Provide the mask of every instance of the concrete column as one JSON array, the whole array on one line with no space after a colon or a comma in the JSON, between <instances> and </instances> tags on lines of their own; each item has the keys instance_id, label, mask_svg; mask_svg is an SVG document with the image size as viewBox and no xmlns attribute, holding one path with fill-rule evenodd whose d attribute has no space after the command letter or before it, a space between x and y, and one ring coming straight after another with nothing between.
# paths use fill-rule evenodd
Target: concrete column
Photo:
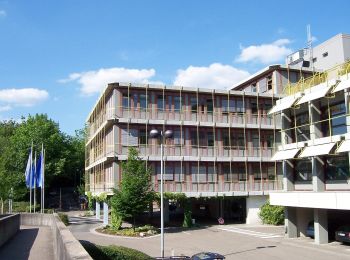
<instances>
[{"instance_id":1,"label":"concrete column","mask_svg":"<svg viewBox=\"0 0 350 260\"><path fill-rule=\"evenodd\" d=\"M285 207L285 220L286 236L288 238L294 238L298 237L297 220L296 208L292 207Z\"/></svg>"},{"instance_id":2,"label":"concrete column","mask_svg":"<svg viewBox=\"0 0 350 260\"><path fill-rule=\"evenodd\" d=\"M314 216L313 209L307 208L297 208L297 224L298 228L299 236L306 236L306 232L308 225L308 223L314 219Z\"/></svg>"},{"instance_id":3,"label":"concrete column","mask_svg":"<svg viewBox=\"0 0 350 260\"><path fill-rule=\"evenodd\" d=\"M328 243L328 223L327 210L323 209L314 209L314 221L315 239L315 243L318 244L323 244Z\"/></svg>"},{"instance_id":4,"label":"concrete column","mask_svg":"<svg viewBox=\"0 0 350 260\"><path fill-rule=\"evenodd\" d=\"M106 226L108 225L108 204L105 202L103 202L103 225Z\"/></svg>"},{"instance_id":5,"label":"concrete column","mask_svg":"<svg viewBox=\"0 0 350 260\"><path fill-rule=\"evenodd\" d=\"M96 219L100 219L100 202L97 202L96 200Z\"/></svg>"},{"instance_id":6,"label":"concrete column","mask_svg":"<svg viewBox=\"0 0 350 260\"><path fill-rule=\"evenodd\" d=\"M168 199L164 199L163 201L164 205L163 210L164 208L163 218L164 216L164 223L169 223L169 201Z\"/></svg>"},{"instance_id":7,"label":"concrete column","mask_svg":"<svg viewBox=\"0 0 350 260\"><path fill-rule=\"evenodd\" d=\"M261 220L258 214L259 214L260 208L267 200L268 198L268 196L262 196L258 195L260 196L250 196L246 198L246 224L261 224Z\"/></svg>"},{"instance_id":8,"label":"concrete column","mask_svg":"<svg viewBox=\"0 0 350 260\"><path fill-rule=\"evenodd\" d=\"M294 189L294 181L293 166L292 162L287 160L285 160L282 162L283 172L283 187L284 191L293 191Z\"/></svg>"},{"instance_id":9,"label":"concrete column","mask_svg":"<svg viewBox=\"0 0 350 260\"><path fill-rule=\"evenodd\" d=\"M282 130L287 129L289 129L291 126L292 121L290 117L290 112L284 111L286 112L281 113L281 117L282 123L281 121ZM281 141L282 145L287 144L292 142L291 132L289 131L282 131L281 134Z\"/></svg>"},{"instance_id":10,"label":"concrete column","mask_svg":"<svg viewBox=\"0 0 350 260\"><path fill-rule=\"evenodd\" d=\"M313 157L311 160L312 164L312 181L313 191L317 192L324 191L325 189L324 167L323 166L324 164L321 158L317 157Z\"/></svg>"},{"instance_id":11,"label":"concrete column","mask_svg":"<svg viewBox=\"0 0 350 260\"><path fill-rule=\"evenodd\" d=\"M322 133L321 124L315 124L315 122L319 122L321 119L321 111L318 102L314 101L313 101L308 104L309 105L310 123L310 139L312 140L322 137Z\"/></svg>"}]
</instances>

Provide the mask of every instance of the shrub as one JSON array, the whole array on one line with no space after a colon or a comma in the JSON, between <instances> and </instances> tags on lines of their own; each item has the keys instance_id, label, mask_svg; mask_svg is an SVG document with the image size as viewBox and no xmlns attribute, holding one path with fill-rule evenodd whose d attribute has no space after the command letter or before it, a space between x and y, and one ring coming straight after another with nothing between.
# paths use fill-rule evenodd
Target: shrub
<instances>
[{"instance_id":1,"label":"shrub","mask_svg":"<svg viewBox=\"0 0 350 260\"><path fill-rule=\"evenodd\" d=\"M184 218L183 227L192 227L192 220L191 203L188 201L187 201L184 206Z\"/></svg>"},{"instance_id":2,"label":"shrub","mask_svg":"<svg viewBox=\"0 0 350 260\"><path fill-rule=\"evenodd\" d=\"M119 230L121 228L122 222L122 218L117 212L114 208L112 208L111 213L111 227L114 229Z\"/></svg>"},{"instance_id":3,"label":"shrub","mask_svg":"<svg viewBox=\"0 0 350 260\"><path fill-rule=\"evenodd\" d=\"M96 245L87 241L80 241L83 246L93 259L98 260L112 260L116 259L121 260L127 260L131 259L136 260L147 260L152 259L151 257L137 250L120 246L111 245L109 246L104 246Z\"/></svg>"},{"instance_id":4,"label":"shrub","mask_svg":"<svg viewBox=\"0 0 350 260\"><path fill-rule=\"evenodd\" d=\"M58 215L61 221L67 226L69 225L69 221L68 216L67 214L59 213L58 214Z\"/></svg>"},{"instance_id":5,"label":"shrub","mask_svg":"<svg viewBox=\"0 0 350 260\"><path fill-rule=\"evenodd\" d=\"M260 207L260 209L259 216L263 223L265 224L280 225L284 223L284 207L280 206L278 206L270 205L269 201L267 201L264 205Z\"/></svg>"}]
</instances>

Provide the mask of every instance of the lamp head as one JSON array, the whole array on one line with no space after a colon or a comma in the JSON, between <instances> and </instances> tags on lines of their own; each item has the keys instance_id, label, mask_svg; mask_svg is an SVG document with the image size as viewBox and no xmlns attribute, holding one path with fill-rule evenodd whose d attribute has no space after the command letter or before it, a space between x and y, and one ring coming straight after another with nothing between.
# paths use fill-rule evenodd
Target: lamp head
<instances>
[{"instance_id":1,"label":"lamp head","mask_svg":"<svg viewBox=\"0 0 350 260\"><path fill-rule=\"evenodd\" d=\"M158 138L159 135L159 131L156 129L152 129L150 132L150 137L153 138Z\"/></svg>"}]
</instances>

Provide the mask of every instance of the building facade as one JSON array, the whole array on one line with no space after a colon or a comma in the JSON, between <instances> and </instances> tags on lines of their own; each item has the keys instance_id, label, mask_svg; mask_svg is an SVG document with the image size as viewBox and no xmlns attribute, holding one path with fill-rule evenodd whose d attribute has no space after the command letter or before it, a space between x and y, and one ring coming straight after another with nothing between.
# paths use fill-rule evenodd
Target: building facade
<instances>
[{"instance_id":1,"label":"building facade","mask_svg":"<svg viewBox=\"0 0 350 260\"><path fill-rule=\"evenodd\" d=\"M305 236L308 225L314 225L316 243L327 243L329 238L334 238L334 232L336 228L343 224L349 223L350 213L350 185L349 162L350 140L349 99L350 77L350 63L348 62L321 73L316 73L310 78L289 86L286 90L288 95L277 102L270 112L281 116L282 125L281 138L281 144L271 160L276 161L282 161L284 191L270 193L271 204L286 206L286 212L285 223L288 237L292 238L300 236Z\"/></svg>"}]
</instances>

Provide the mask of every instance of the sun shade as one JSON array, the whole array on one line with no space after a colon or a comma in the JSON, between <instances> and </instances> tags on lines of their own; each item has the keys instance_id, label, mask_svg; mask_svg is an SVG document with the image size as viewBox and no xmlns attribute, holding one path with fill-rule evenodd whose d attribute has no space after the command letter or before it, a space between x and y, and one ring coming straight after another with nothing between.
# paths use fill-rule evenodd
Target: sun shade
<instances>
[{"instance_id":1,"label":"sun shade","mask_svg":"<svg viewBox=\"0 0 350 260\"><path fill-rule=\"evenodd\" d=\"M279 100L276 101L276 105L268 112L268 114L272 114L289 108L294 104L299 97L297 96L296 98L293 94L292 96L288 96Z\"/></svg>"},{"instance_id":2,"label":"sun shade","mask_svg":"<svg viewBox=\"0 0 350 260\"><path fill-rule=\"evenodd\" d=\"M300 149L301 148L294 148L296 149L292 149L280 151L276 152L271 159L271 161L277 161L290 159L294 158L296 154L297 154Z\"/></svg>"},{"instance_id":3,"label":"sun shade","mask_svg":"<svg viewBox=\"0 0 350 260\"><path fill-rule=\"evenodd\" d=\"M299 157L301 158L305 157L309 157L328 154L334 146L335 144L335 142L331 142L333 143L322 144L320 145L308 146L300 153Z\"/></svg>"}]
</instances>

